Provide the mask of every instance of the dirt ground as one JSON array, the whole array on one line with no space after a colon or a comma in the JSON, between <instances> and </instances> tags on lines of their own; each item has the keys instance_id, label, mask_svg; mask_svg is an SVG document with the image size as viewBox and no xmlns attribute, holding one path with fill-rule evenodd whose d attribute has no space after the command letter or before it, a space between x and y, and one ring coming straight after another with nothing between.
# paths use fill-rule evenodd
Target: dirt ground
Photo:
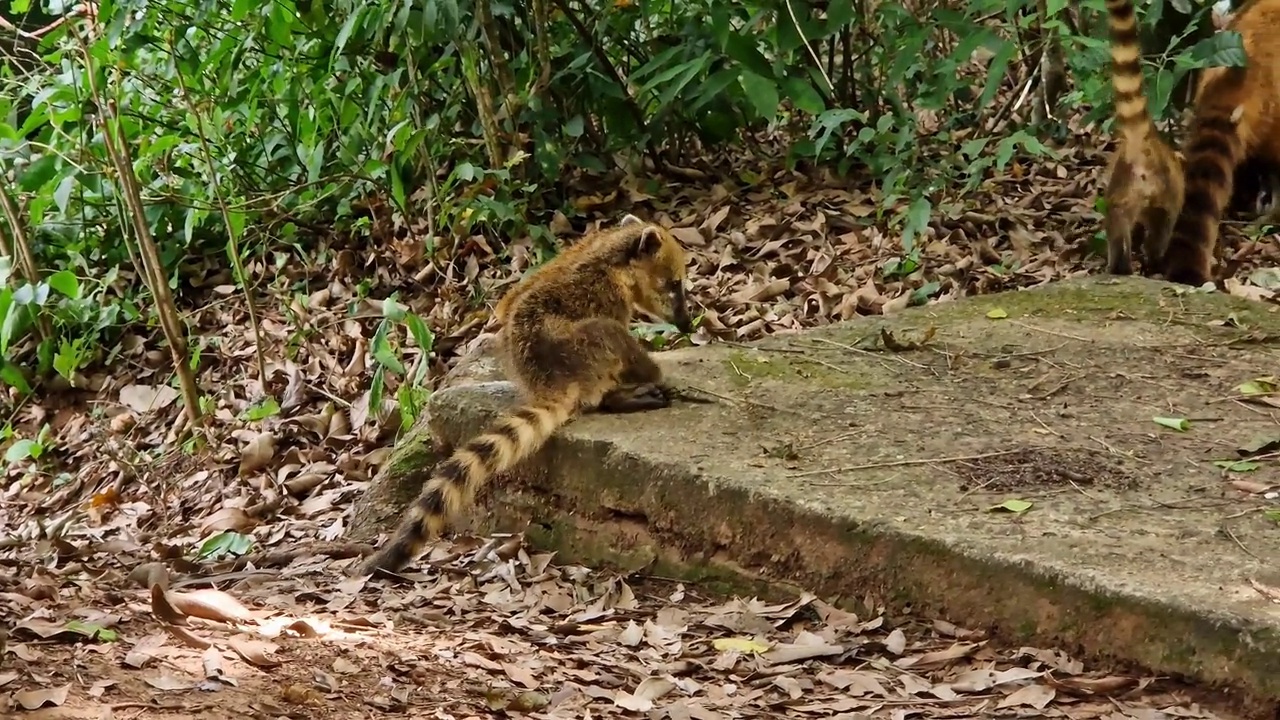
<instances>
[{"instance_id":1,"label":"dirt ground","mask_svg":"<svg viewBox=\"0 0 1280 720\"><path fill-rule=\"evenodd\" d=\"M94 583L62 583L53 577L12 588L0 598L9 616L19 618L0 658L0 706L3 716L36 720L307 718L649 717L654 718L877 718L1052 717L1081 718L1234 717L1207 709L1223 699L1189 692L1174 681L1085 667L1060 650L992 646L982 635L939 620L851 615L807 596L785 604L703 597L696 588L657 578L625 578L554 564L550 555L528 555L517 536L486 541L467 538L438 547L411 583L346 578L329 559L304 555L284 569L230 573L214 591L196 582L153 596L109 569ZM34 614L32 595L50 600Z\"/></svg>"}]
</instances>

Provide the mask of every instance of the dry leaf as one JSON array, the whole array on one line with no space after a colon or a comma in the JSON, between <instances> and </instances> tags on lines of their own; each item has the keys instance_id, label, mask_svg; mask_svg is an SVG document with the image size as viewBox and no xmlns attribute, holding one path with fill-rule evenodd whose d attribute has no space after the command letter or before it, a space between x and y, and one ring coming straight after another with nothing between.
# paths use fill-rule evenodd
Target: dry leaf
<instances>
[{"instance_id":1,"label":"dry leaf","mask_svg":"<svg viewBox=\"0 0 1280 720\"><path fill-rule=\"evenodd\" d=\"M173 403L179 396L179 392L168 385L127 385L121 388L119 395L119 402L137 413L141 414L156 410L162 409Z\"/></svg>"},{"instance_id":2,"label":"dry leaf","mask_svg":"<svg viewBox=\"0 0 1280 720\"><path fill-rule=\"evenodd\" d=\"M637 712L648 712L654 708L654 701L666 694L675 687L674 683L662 678L650 677L641 682L634 692L630 693L620 691L615 695L614 704L620 707Z\"/></svg>"},{"instance_id":3,"label":"dry leaf","mask_svg":"<svg viewBox=\"0 0 1280 720\"><path fill-rule=\"evenodd\" d=\"M1046 685L1035 684L1022 687L1004 698L997 704L997 708L1003 708L1021 706L1027 706L1042 710L1054 698L1056 693L1053 688Z\"/></svg>"},{"instance_id":4,"label":"dry leaf","mask_svg":"<svg viewBox=\"0 0 1280 720\"><path fill-rule=\"evenodd\" d=\"M894 629L886 638L884 643L886 651L893 655L900 655L905 651L906 643L906 638L901 629Z\"/></svg>"},{"instance_id":5,"label":"dry leaf","mask_svg":"<svg viewBox=\"0 0 1280 720\"><path fill-rule=\"evenodd\" d=\"M166 671L160 673L155 675L145 676L142 679L149 685L159 690L166 691L187 690L195 687L197 682L178 677Z\"/></svg>"},{"instance_id":6,"label":"dry leaf","mask_svg":"<svg viewBox=\"0 0 1280 720\"><path fill-rule=\"evenodd\" d=\"M233 597L224 592L214 589L201 589L188 592L168 592L168 599L173 607L186 615L211 620L225 622L246 622L253 619L252 612Z\"/></svg>"},{"instance_id":7,"label":"dry leaf","mask_svg":"<svg viewBox=\"0 0 1280 720\"><path fill-rule=\"evenodd\" d=\"M123 660L124 664L135 669L141 669L156 655L158 650L162 648L168 639L167 635L163 633L156 633L144 637L136 643Z\"/></svg>"},{"instance_id":8,"label":"dry leaf","mask_svg":"<svg viewBox=\"0 0 1280 720\"><path fill-rule=\"evenodd\" d=\"M235 507L224 507L206 518L201 525L201 534L207 534L227 530L244 533L250 530L256 526L257 522L242 509Z\"/></svg>"},{"instance_id":9,"label":"dry leaf","mask_svg":"<svg viewBox=\"0 0 1280 720\"><path fill-rule=\"evenodd\" d=\"M267 466L273 457L276 439L273 433L264 431L256 434L242 450L239 471L240 475L248 475Z\"/></svg>"},{"instance_id":10,"label":"dry leaf","mask_svg":"<svg viewBox=\"0 0 1280 720\"><path fill-rule=\"evenodd\" d=\"M26 710L35 710L46 705L60 706L66 701L70 687L70 683L55 688L21 691L14 693L13 698Z\"/></svg>"},{"instance_id":11,"label":"dry leaf","mask_svg":"<svg viewBox=\"0 0 1280 720\"><path fill-rule=\"evenodd\" d=\"M244 660L257 667L266 668L279 666L283 661L268 658L267 654L275 649L274 645L250 639L243 636L232 637L228 642L229 647Z\"/></svg>"}]
</instances>

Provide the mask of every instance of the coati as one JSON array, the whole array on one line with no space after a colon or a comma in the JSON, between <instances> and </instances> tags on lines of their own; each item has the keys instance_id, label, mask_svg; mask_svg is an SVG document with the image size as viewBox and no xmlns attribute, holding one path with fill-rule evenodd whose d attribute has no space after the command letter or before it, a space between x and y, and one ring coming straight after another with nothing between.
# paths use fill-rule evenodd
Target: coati
<instances>
[{"instance_id":1,"label":"coati","mask_svg":"<svg viewBox=\"0 0 1280 720\"><path fill-rule=\"evenodd\" d=\"M617 227L592 233L521 280L509 293L515 294L504 308L500 347L507 376L521 392L523 402L492 422L486 431L473 438L440 463L402 519L392 538L360 567L366 575L379 568L395 571L414 558L428 541L442 532L448 521L467 506L492 475L508 469L543 446L556 430L581 411L628 412L669 407L676 392L665 383L660 369L641 342L630 334L629 325L636 307L668 320L685 333L692 329L685 296L686 253L669 231L628 214Z\"/></svg>"},{"instance_id":2,"label":"coati","mask_svg":"<svg viewBox=\"0 0 1280 720\"><path fill-rule=\"evenodd\" d=\"M1132 274L1133 243L1136 235L1142 248L1144 272L1149 275L1158 269L1167 247L1174 223L1182 208L1184 187L1182 165L1177 154L1159 135L1149 112L1143 88L1140 39L1132 0L1107 0L1111 47L1115 113L1119 145L1112 159L1104 196L1106 204L1105 228L1108 252L1108 272L1119 275Z\"/></svg>"},{"instance_id":3,"label":"coati","mask_svg":"<svg viewBox=\"0 0 1280 720\"><path fill-rule=\"evenodd\" d=\"M1197 85L1192 119L1184 148L1185 197L1182 211L1176 221L1164 261L1163 276L1168 280L1196 286L1211 280L1221 219L1233 195L1236 171L1247 158L1274 167L1280 164L1280 48L1275 41L1280 32L1280 0L1250 0L1235 12L1226 27L1241 34L1247 60L1246 67L1213 67L1204 69Z\"/></svg>"}]
</instances>

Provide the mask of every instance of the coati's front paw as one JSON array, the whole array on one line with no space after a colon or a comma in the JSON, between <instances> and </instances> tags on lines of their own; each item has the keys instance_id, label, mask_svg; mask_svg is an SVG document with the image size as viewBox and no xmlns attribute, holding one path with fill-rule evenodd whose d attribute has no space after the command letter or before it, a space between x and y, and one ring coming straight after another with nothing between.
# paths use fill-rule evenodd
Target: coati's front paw
<instances>
[{"instance_id":1,"label":"coati's front paw","mask_svg":"<svg viewBox=\"0 0 1280 720\"><path fill-rule=\"evenodd\" d=\"M668 407L671 403L663 386L653 383L644 383L637 385L624 387L616 389L607 394L600 404L600 409L606 412L619 413L644 411Z\"/></svg>"}]
</instances>

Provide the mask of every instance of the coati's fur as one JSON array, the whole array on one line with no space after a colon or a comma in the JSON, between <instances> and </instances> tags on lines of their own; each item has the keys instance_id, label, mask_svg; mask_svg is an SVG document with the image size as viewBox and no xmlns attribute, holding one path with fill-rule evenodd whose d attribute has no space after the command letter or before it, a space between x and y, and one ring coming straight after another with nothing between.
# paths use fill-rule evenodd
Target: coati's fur
<instances>
[{"instance_id":1,"label":"coati's fur","mask_svg":"<svg viewBox=\"0 0 1280 720\"><path fill-rule=\"evenodd\" d=\"M1186 188L1183 209L1176 222L1164 262L1164 275L1167 280L1198 286L1212 279L1220 221L1233 195L1235 176L1240 165L1248 159L1273 167L1280 165L1280 35L1280 0L1250 0L1234 13L1226 29L1241 33L1247 61L1246 67L1206 67L1198 81L1192 120L1183 149Z\"/></svg>"},{"instance_id":2,"label":"coati's fur","mask_svg":"<svg viewBox=\"0 0 1280 720\"><path fill-rule=\"evenodd\" d=\"M524 401L491 423L488 429L463 445L439 465L401 521L392 538L362 565L362 571L397 570L420 553L425 543L443 531L450 520L471 503L490 477L511 467L541 448L556 431L580 411L628 412L668 407L674 394L643 344L630 334L629 325L636 307L666 319L686 333L692 328L685 295L686 263L684 250L668 231L629 215L615 228L592 233L521 280L509 293L512 300L499 307L503 310L500 344L507 376L520 390Z\"/></svg>"},{"instance_id":3,"label":"coati's fur","mask_svg":"<svg viewBox=\"0 0 1280 720\"><path fill-rule=\"evenodd\" d=\"M1158 270L1167 248L1174 223L1182 208L1184 185L1182 165L1176 152L1160 136L1149 113L1143 86L1140 39L1132 0L1107 0L1111 48L1116 128L1119 145L1112 159L1104 196L1106 204L1105 228L1108 251L1108 272L1120 275L1131 275L1135 239L1142 249L1144 272L1149 275Z\"/></svg>"}]
</instances>

